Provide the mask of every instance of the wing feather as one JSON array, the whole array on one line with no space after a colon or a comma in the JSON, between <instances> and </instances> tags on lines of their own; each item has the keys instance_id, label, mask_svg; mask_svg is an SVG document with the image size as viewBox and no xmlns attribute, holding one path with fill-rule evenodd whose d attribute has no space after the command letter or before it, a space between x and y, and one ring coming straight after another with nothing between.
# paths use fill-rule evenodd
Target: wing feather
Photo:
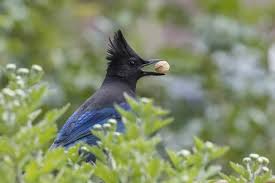
<instances>
[{"instance_id":1,"label":"wing feather","mask_svg":"<svg viewBox=\"0 0 275 183\"><path fill-rule=\"evenodd\" d=\"M80 114L76 112L68 119L58 134L56 139L53 144L51 148L54 148L60 146L69 147L80 141L87 143L91 145L95 145L98 138L91 133L92 128L95 124L99 124L104 125L102 124L106 123L110 118L118 120L117 131L122 132L124 131L124 126L122 120L121 122L121 117L114 107L106 107L104 108L88 111L83 112L85 113ZM129 105L125 103L121 103L120 106L125 109L128 110L130 109Z\"/></svg>"}]
</instances>

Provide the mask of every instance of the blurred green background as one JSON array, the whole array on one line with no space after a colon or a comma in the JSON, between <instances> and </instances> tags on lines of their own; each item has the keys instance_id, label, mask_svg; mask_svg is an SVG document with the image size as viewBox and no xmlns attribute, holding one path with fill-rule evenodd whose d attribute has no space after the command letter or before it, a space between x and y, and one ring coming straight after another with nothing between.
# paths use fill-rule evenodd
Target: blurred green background
<instances>
[{"instance_id":1,"label":"blurred green background","mask_svg":"<svg viewBox=\"0 0 275 183\"><path fill-rule=\"evenodd\" d=\"M205 140L209 140L222 145L228 145L232 148L225 158L235 161L251 152L257 152L273 160L275 159L275 38L275 0L173 0L169 1L159 0L136 0L130 1L88 0L1 0L0 7L0 64L15 63L22 67L28 67L33 64L41 64L46 72L46 80L50 85L50 94L45 99L45 109L71 103L70 109L59 123L61 125L74 110L99 87L105 75L106 65L105 56L108 39L116 30L121 29L124 33L128 41L143 58L161 58L169 61L172 71L165 77L150 78L140 81L138 87L138 95L155 99L156 104L160 105L170 110L175 122L167 129L162 132L168 146L177 149L191 146L193 136L198 136Z\"/></svg>"}]
</instances>

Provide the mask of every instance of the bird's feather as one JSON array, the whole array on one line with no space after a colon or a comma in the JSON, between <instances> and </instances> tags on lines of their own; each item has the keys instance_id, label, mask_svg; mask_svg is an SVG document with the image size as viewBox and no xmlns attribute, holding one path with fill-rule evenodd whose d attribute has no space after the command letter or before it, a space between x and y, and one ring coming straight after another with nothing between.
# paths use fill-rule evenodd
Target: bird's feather
<instances>
[{"instance_id":1,"label":"bird's feather","mask_svg":"<svg viewBox=\"0 0 275 183\"><path fill-rule=\"evenodd\" d=\"M127 42L122 33L119 29L115 34L113 40L109 39L109 43L107 52L107 56L106 59L110 61L109 64L116 62L122 59L123 58L128 58L135 57L140 58L138 55L131 47Z\"/></svg>"},{"instance_id":2,"label":"bird's feather","mask_svg":"<svg viewBox=\"0 0 275 183\"><path fill-rule=\"evenodd\" d=\"M78 111L77 111L69 118L58 134L58 135L52 147L56 147L60 146L69 147L79 142L80 141L86 143L90 145L95 145L98 138L91 133L92 128L97 124L101 124L102 125L106 123L110 119L116 119L117 121L117 131L120 132L124 132L124 125L122 121L121 122L121 117L120 115L113 106L108 106L110 107L105 107L103 108L85 111L84 113L82 110L80 115ZM129 110L130 108L128 104L126 103L121 103L118 105L126 110Z\"/></svg>"}]
</instances>

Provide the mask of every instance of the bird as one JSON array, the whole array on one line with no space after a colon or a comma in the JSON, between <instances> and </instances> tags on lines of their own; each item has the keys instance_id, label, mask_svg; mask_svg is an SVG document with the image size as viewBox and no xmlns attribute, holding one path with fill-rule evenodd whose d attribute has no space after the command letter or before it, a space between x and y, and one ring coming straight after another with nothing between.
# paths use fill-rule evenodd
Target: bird
<instances>
[{"instance_id":1,"label":"bird","mask_svg":"<svg viewBox=\"0 0 275 183\"><path fill-rule=\"evenodd\" d=\"M121 117L114 105L117 105L126 110L131 110L129 104L127 104L124 93L133 98L137 98L136 93L136 86L139 79L148 76L160 76L166 74L156 72L143 70L146 66L158 63L161 59L142 59L127 42L120 29L114 33L113 39L109 38L109 44L108 44L106 60L108 61L106 73L105 77L99 89L78 108L67 120L58 133L56 138L50 148L51 149L59 147L69 148L80 142L90 145L97 145L98 139L91 131L96 124L102 125L106 123L111 119L115 119L117 122L116 132L124 133L126 129Z\"/></svg>"}]
</instances>

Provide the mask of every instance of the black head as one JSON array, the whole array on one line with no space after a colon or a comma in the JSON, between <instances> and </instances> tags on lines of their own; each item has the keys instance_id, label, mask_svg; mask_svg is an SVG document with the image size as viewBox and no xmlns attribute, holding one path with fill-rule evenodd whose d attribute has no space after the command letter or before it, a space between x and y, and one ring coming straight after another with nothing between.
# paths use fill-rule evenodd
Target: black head
<instances>
[{"instance_id":1,"label":"black head","mask_svg":"<svg viewBox=\"0 0 275 183\"><path fill-rule=\"evenodd\" d=\"M144 76L155 75L164 75L159 73L153 72L147 72L142 70L143 67L149 65L153 64L161 60L158 59L144 60L131 48L125 39L121 31L119 29L115 34L113 39L109 41L109 46L107 52L107 60L109 60L108 66L107 73L108 76L112 76L122 78L127 80L136 81L140 78Z\"/></svg>"}]
</instances>

